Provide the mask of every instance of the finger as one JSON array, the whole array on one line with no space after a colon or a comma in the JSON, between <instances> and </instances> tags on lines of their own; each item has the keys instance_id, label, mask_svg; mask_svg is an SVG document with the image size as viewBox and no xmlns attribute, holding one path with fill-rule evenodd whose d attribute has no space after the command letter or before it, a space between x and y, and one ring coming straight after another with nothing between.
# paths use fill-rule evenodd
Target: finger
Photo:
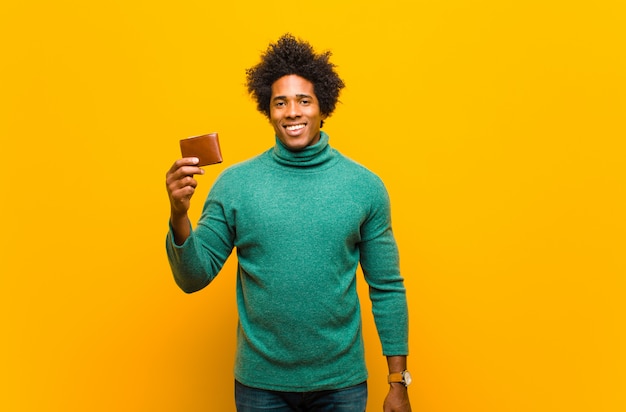
<instances>
[{"instance_id":1,"label":"finger","mask_svg":"<svg viewBox=\"0 0 626 412\"><path fill-rule=\"evenodd\" d=\"M196 165L199 163L199 159L196 157L185 157L177 160L174 164L178 167L189 165Z\"/></svg>"},{"instance_id":2,"label":"finger","mask_svg":"<svg viewBox=\"0 0 626 412\"><path fill-rule=\"evenodd\" d=\"M173 193L177 191L186 187L190 187L195 189L199 183L191 176L183 176L178 179L173 178L169 179L166 183L167 188L170 193Z\"/></svg>"},{"instance_id":3,"label":"finger","mask_svg":"<svg viewBox=\"0 0 626 412\"><path fill-rule=\"evenodd\" d=\"M183 166L178 170L186 176L197 175L203 175L205 172L205 170L197 166Z\"/></svg>"},{"instance_id":4,"label":"finger","mask_svg":"<svg viewBox=\"0 0 626 412\"><path fill-rule=\"evenodd\" d=\"M172 192L172 199L178 202L182 202L188 200L192 197L195 192L195 187L191 186L184 186L186 187L179 188Z\"/></svg>"},{"instance_id":5,"label":"finger","mask_svg":"<svg viewBox=\"0 0 626 412\"><path fill-rule=\"evenodd\" d=\"M206 172L202 168L195 166L188 166L184 165L177 168L176 169L175 165L166 173L166 182L169 186L169 184L174 181L183 179L188 176L198 175L202 175Z\"/></svg>"},{"instance_id":6,"label":"finger","mask_svg":"<svg viewBox=\"0 0 626 412\"><path fill-rule=\"evenodd\" d=\"M170 194L170 202L173 207L182 211L189 209L190 200L195 192L195 188L191 186L187 186L176 190Z\"/></svg>"},{"instance_id":7,"label":"finger","mask_svg":"<svg viewBox=\"0 0 626 412\"><path fill-rule=\"evenodd\" d=\"M191 176L186 176L181 179L180 179L175 182L178 186L180 188L188 187L196 188L198 184L197 180L196 180Z\"/></svg>"},{"instance_id":8,"label":"finger","mask_svg":"<svg viewBox=\"0 0 626 412\"><path fill-rule=\"evenodd\" d=\"M199 163L199 159L196 157L187 157L176 160L167 173L167 175L174 174L177 170L185 169L190 166L193 167L193 173L187 173L190 174L202 174L197 170L202 170L196 165Z\"/></svg>"}]
</instances>

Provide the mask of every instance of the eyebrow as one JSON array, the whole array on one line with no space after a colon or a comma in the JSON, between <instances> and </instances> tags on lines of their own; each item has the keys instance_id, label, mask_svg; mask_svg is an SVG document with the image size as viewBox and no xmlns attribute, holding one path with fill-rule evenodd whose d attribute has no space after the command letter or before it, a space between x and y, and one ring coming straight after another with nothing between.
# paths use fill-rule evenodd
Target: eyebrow
<instances>
[{"instance_id":1,"label":"eyebrow","mask_svg":"<svg viewBox=\"0 0 626 412\"><path fill-rule=\"evenodd\" d=\"M307 94L295 94L296 98L312 98L312 96ZM272 101L279 100L286 100L287 98L287 96L282 95L280 96L275 96L272 100Z\"/></svg>"}]
</instances>

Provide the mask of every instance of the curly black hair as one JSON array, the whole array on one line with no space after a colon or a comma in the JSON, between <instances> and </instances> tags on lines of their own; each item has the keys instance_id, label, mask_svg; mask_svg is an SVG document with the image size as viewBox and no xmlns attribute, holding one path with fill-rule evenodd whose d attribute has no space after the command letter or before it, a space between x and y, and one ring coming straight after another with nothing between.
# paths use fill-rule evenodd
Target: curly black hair
<instances>
[{"instance_id":1,"label":"curly black hair","mask_svg":"<svg viewBox=\"0 0 626 412\"><path fill-rule=\"evenodd\" d=\"M257 109L270 119L271 86L274 82L284 76L294 74L306 79L313 84L315 93L320 105L320 113L329 117L335 109L341 89L346 87L334 69L335 65L329 61L331 54L329 50L317 55L310 44L287 33L280 37L277 42L269 45L265 53L261 55L261 62L246 70L247 88L249 93L257 101Z\"/></svg>"}]
</instances>

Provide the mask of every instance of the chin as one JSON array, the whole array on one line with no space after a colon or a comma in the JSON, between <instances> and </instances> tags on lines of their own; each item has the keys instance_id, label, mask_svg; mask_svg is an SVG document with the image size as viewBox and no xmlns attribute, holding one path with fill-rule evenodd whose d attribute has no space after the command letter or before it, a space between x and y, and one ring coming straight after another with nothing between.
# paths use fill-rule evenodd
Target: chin
<instances>
[{"instance_id":1,"label":"chin","mask_svg":"<svg viewBox=\"0 0 626 412\"><path fill-rule=\"evenodd\" d=\"M292 151L299 151L303 150L310 145L307 144L289 144L285 146Z\"/></svg>"},{"instance_id":2,"label":"chin","mask_svg":"<svg viewBox=\"0 0 626 412\"><path fill-rule=\"evenodd\" d=\"M291 150L301 150L312 144L310 140L298 138L296 139L290 137L286 137L282 139L280 139L282 143L285 147L286 147Z\"/></svg>"}]
</instances>

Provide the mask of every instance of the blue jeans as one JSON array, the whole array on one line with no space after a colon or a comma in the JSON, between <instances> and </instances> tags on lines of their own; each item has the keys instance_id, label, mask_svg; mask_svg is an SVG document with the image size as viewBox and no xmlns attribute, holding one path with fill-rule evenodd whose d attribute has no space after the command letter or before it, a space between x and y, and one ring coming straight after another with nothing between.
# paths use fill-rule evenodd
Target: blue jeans
<instances>
[{"instance_id":1,"label":"blue jeans","mask_svg":"<svg viewBox=\"0 0 626 412\"><path fill-rule=\"evenodd\" d=\"M327 390L311 392L286 392L274 391L252 388L235 381L235 399L238 412L257 412L266 411L285 412L324 411L347 412L365 412L367 400L367 382L355 386L336 390Z\"/></svg>"}]
</instances>

